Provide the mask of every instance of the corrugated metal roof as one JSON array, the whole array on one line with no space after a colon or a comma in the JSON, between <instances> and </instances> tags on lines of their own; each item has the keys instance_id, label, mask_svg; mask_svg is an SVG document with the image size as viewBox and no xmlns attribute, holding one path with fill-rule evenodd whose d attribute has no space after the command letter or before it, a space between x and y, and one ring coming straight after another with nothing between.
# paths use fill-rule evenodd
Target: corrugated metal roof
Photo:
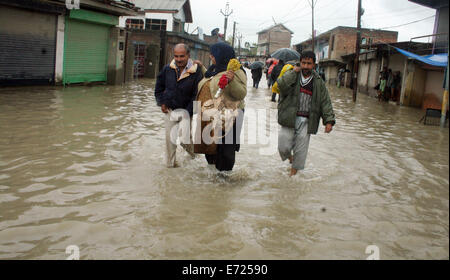
<instances>
[{"instance_id":1,"label":"corrugated metal roof","mask_svg":"<svg viewBox=\"0 0 450 280\"><path fill-rule=\"evenodd\" d=\"M177 11L181 10L184 4L187 0L135 0L134 2L136 7L142 8L143 9L164 10L172 10Z\"/></svg>"}]
</instances>

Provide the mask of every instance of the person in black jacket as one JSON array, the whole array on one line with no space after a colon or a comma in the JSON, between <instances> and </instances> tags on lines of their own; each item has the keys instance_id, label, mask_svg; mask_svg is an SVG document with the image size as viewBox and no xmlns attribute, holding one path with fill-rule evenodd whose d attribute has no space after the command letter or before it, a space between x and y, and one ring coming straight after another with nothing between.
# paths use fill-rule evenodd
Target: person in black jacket
<instances>
[{"instance_id":1,"label":"person in black jacket","mask_svg":"<svg viewBox=\"0 0 450 280\"><path fill-rule=\"evenodd\" d=\"M253 87L257 89L262 76L262 68L256 68L251 70L253 82Z\"/></svg>"},{"instance_id":2,"label":"person in black jacket","mask_svg":"<svg viewBox=\"0 0 450 280\"><path fill-rule=\"evenodd\" d=\"M166 146L166 162L168 167L176 167L176 161L175 157L176 151L176 143L178 134L172 132L174 125L182 129L182 145L186 144L185 148L191 146L190 143L190 121L193 114L193 102L196 97L198 83L204 78L200 67L190 59L190 50L188 46L184 44L178 44L173 48L174 58L170 64L163 67L157 78L155 89L155 94L157 105L161 107L161 111L165 114ZM192 151L188 150L191 155L193 155Z\"/></svg>"},{"instance_id":3,"label":"person in black jacket","mask_svg":"<svg viewBox=\"0 0 450 280\"><path fill-rule=\"evenodd\" d=\"M273 82L274 84L277 80L285 64L283 60L279 60L278 64L274 67L271 73L271 80L275 82ZM276 93L272 93L272 97L271 101L274 102L276 102Z\"/></svg>"}]
</instances>

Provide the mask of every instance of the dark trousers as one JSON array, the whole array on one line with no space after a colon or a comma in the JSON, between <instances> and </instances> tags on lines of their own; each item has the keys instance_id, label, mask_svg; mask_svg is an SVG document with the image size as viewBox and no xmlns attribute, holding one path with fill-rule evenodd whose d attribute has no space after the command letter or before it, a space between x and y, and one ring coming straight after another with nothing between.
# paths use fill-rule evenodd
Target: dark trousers
<instances>
[{"instance_id":1,"label":"dark trousers","mask_svg":"<svg viewBox=\"0 0 450 280\"><path fill-rule=\"evenodd\" d=\"M276 102L276 96L277 94L276 93L272 93L272 97L271 101Z\"/></svg>"},{"instance_id":2,"label":"dark trousers","mask_svg":"<svg viewBox=\"0 0 450 280\"><path fill-rule=\"evenodd\" d=\"M267 76L267 81L268 87L269 89L272 85L272 83L270 75Z\"/></svg>"},{"instance_id":3,"label":"dark trousers","mask_svg":"<svg viewBox=\"0 0 450 280\"><path fill-rule=\"evenodd\" d=\"M258 88L260 80L253 80L253 87Z\"/></svg>"},{"instance_id":4,"label":"dark trousers","mask_svg":"<svg viewBox=\"0 0 450 280\"><path fill-rule=\"evenodd\" d=\"M229 142L226 139L232 135L228 133L222 140L223 144L217 144L217 150L216 154L212 155L205 154L206 159L209 164L215 164L216 169L220 171L230 171L233 169L235 162L235 155L240 149L240 141L236 141L241 138L240 137L241 130L243 122L243 109L239 115L234 124L232 129L233 131L232 140L232 144L224 144Z\"/></svg>"}]
</instances>

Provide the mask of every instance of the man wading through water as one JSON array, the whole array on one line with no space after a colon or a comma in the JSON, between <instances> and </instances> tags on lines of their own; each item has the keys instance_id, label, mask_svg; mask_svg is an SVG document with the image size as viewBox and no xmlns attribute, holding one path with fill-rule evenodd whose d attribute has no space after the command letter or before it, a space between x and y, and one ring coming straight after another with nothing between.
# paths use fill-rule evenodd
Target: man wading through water
<instances>
[{"instance_id":1,"label":"man wading through water","mask_svg":"<svg viewBox=\"0 0 450 280\"><path fill-rule=\"evenodd\" d=\"M278 87L280 91L280 98L278 106L278 122L281 126L278 138L278 148L282 161L289 159L292 165L290 173L290 176L295 175L298 170L303 170L305 165L309 145L310 135L317 134L320 118L322 118L326 133L332 132L332 128L335 124L335 118L330 97L324 82L317 73L313 70L315 66L315 54L311 51L306 51L301 54L300 61L300 65L289 71L278 79Z\"/></svg>"},{"instance_id":2,"label":"man wading through water","mask_svg":"<svg viewBox=\"0 0 450 280\"><path fill-rule=\"evenodd\" d=\"M178 126L184 129L182 139L182 145L193 157L193 151L189 150L190 138L190 118L193 114L193 101L196 96L198 84L203 77L203 75L200 67L190 59L190 50L188 46L184 44L178 44L173 48L174 58L171 63L163 68L157 78L155 89L155 95L158 107L161 106L161 110L165 115L166 145L166 163L168 167L177 167L175 156L177 147L176 143L177 137L172 131L173 127ZM178 132L177 128L174 132Z\"/></svg>"}]
</instances>

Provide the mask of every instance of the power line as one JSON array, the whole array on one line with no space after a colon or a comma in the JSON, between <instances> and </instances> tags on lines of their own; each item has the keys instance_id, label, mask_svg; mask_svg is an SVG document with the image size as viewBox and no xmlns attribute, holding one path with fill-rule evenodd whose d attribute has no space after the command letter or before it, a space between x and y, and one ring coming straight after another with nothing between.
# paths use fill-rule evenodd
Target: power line
<instances>
[{"instance_id":1,"label":"power line","mask_svg":"<svg viewBox=\"0 0 450 280\"><path fill-rule=\"evenodd\" d=\"M372 16L367 16L369 15L364 16L364 19L367 20L373 20L381 18L384 18L392 16L398 17L399 16L404 16L416 14L423 12L424 11L415 10L414 12L408 11L407 13L403 13L406 11L399 12L385 13L376 14L372 14ZM345 19L355 19L358 17L354 16L350 16L352 17L345 17L335 18L325 17L318 19L322 22L323 21L329 21Z\"/></svg>"},{"instance_id":2,"label":"power line","mask_svg":"<svg viewBox=\"0 0 450 280\"><path fill-rule=\"evenodd\" d=\"M343 5L341 5L338 9L338 11L345 7L346 5L350 3L350 1L353 1L351 0L347 0L347 2ZM336 10L333 10L332 13L329 14L325 17L323 18L330 18L331 16L336 14ZM335 1L334 2L329 8L328 6L328 10L329 9L333 6L334 6L333 4L336 4L341 2Z\"/></svg>"},{"instance_id":3,"label":"power line","mask_svg":"<svg viewBox=\"0 0 450 280\"><path fill-rule=\"evenodd\" d=\"M435 15L431 15L433 16L430 16L426 18L419 20L418 20L404 24L398 25L396 26L384 27L378 29L387 29L399 27L415 23L429 19L435 17Z\"/></svg>"}]
</instances>

